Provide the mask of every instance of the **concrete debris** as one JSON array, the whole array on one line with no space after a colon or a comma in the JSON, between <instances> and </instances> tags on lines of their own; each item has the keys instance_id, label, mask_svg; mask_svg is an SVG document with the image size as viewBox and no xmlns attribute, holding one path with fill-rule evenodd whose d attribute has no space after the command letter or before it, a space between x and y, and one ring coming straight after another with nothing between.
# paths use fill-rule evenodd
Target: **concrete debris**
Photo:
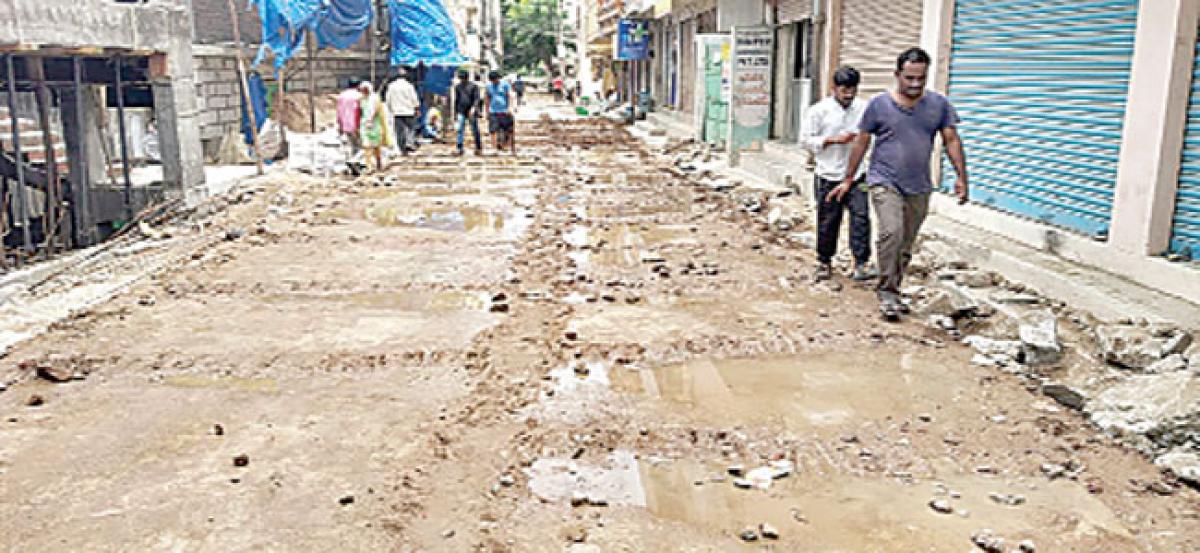
<instances>
[{"instance_id":1,"label":"concrete debris","mask_svg":"<svg viewBox=\"0 0 1200 553\"><path fill-rule=\"evenodd\" d=\"M739 537L742 541L749 542L753 542L757 541L759 537L757 531L752 528L747 528L740 531Z\"/></svg>"},{"instance_id":2,"label":"concrete debris","mask_svg":"<svg viewBox=\"0 0 1200 553\"><path fill-rule=\"evenodd\" d=\"M764 539L773 540L779 539L780 535L778 529L768 523L765 522L760 524L759 529L761 535Z\"/></svg>"},{"instance_id":3,"label":"concrete debris","mask_svg":"<svg viewBox=\"0 0 1200 553\"><path fill-rule=\"evenodd\" d=\"M1026 500L1024 496L1016 494L1003 494L995 492L992 492L987 495L994 502L1002 505L1011 506L1018 506L1024 504Z\"/></svg>"},{"instance_id":4,"label":"concrete debris","mask_svg":"<svg viewBox=\"0 0 1200 553\"><path fill-rule=\"evenodd\" d=\"M1181 371L1188 368L1188 361L1184 358L1182 354L1176 353L1169 355L1145 368L1144 372L1151 374L1160 374Z\"/></svg>"},{"instance_id":5,"label":"concrete debris","mask_svg":"<svg viewBox=\"0 0 1200 553\"><path fill-rule=\"evenodd\" d=\"M928 502L929 507L934 511L941 514L950 514L954 511L949 501L942 499L933 499Z\"/></svg>"},{"instance_id":6,"label":"concrete debris","mask_svg":"<svg viewBox=\"0 0 1200 553\"><path fill-rule=\"evenodd\" d=\"M1073 410L1082 411L1087 403L1087 397L1077 389L1063 383L1051 382L1041 385L1041 392L1045 395L1053 399L1058 403Z\"/></svg>"},{"instance_id":7,"label":"concrete debris","mask_svg":"<svg viewBox=\"0 0 1200 553\"><path fill-rule=\"evenodd\" d=\"M1023 342L1014 340L997 340L976 335L966 337L963 342L972 347L980 354L989 358L1002 365L1018 361L1022 354Z\"/></svg>"},{"instance_id":8,"label":"concrete debris","mask_svg":"<svg viewBox=\"0 0 1200 553\"><path fill-rule=\"evenodd\" d=\"M1128 369L1142 369L1163 358L1167 353L1164 340L1157 338L1147 329L1125 325L1099 325L1095 329L1096 338L1101 351L1102 358L1107 362Z\"/></svg>"},{"instance_id":9,"label":"concrete debris","mask_svg":"<svg viewBox=\"0 0 1200 553\"><path fill-rule=\"evenodd\" d=\"M1018 549L1019 553L1036 553L1036 547L1033 541L1027 539L1022 541L1018 543Z\"/></svg>"},{"instance_id":10,"label":"concrete debris","mask_svg":"<svg viewBox=\"0 0 1200 553\"><path fill-rule=\"evenodd\" d=\"M970 540L980 549L988 553L1005 553L1005 541L1002 537L996 536L992 530L988 529L984 529L972 535Z\"/></svg>"},{"instance_id":11,"label":"concrete debris","mask_svg":"<svg viewBox=\"0 0 1200 553\"><path fill-rule=\"evenodd\" d=\"M1033 366L1040 366L1056 364L1062 359L1063 351L1057 336L1057 317L1050 310L1041 310L1028 313L1022 316L1019 331L1021 343L1022 362L1026 365Z\"/></svg>"},{"instance_id":12,"label":"concrete debris","mask_svg":"<svg viewBox=\"0 0 1200 553\"><path fill-rule=\"evenodd\" d=\"M1177 354L1182 355L1193 343L1193 338L1191 334L1187 332L1182 332L1176 331L1164 344L1164 352L1168 355L1172 355Z\"/></svg>"},{"instance_id":13,"label":"concrete debris","mask_svg":"<svg viewBox=\"0 0 1200 553\"><path fill-rule=\"evenodd\" d=\"M27 399L24 404L29 407L36 407L44 405L45 401L44 397L38 394L31 394Z\"/></svg>"},{"instance_id":14,"label":"concrete debris","mask_svg":"<svg viewBox=\"0 0 1200 553\"><path fill-rule=\"evenodd\" d=\"M1156 465L1165 469L1179 479L1193 486L1200 486L1200 455L1195 452L1182 450L1175 450L1157 457L1154 461Z\"/></svg>"},{"instance_id":15,"label":"concrete debris","mask_svg":"<svg viewBox=\"0 0 1200 553\"><path fill-rule=\"evenodd\" d=\"M1200 379L1185 371L1155 375L1137 375L1105 390L1088 403L1090 418L1099 427L1111 433L1122 436L1144 435L1152 447L1167 449L1190 443L1200 443Z\"/></svg>"}]
</instances>

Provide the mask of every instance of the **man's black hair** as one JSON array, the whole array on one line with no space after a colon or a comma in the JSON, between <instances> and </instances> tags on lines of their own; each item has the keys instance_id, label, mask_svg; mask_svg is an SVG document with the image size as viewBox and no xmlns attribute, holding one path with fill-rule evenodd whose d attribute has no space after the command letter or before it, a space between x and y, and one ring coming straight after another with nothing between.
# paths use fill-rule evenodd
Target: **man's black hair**
<instances>
[{"instance_id":1,"label":"man's black hair","mask_svg":"<svg viewBox=\"0 0 1200 553\"><path fill-rule=\"evenodd\" d=\"M500 72L496 71L491 71L488 75L488 79L491 80L496 80L501 78Z\"/></svg>"},{"instance_id":2,"label":"man's black hair","mask_svg":"<svg viewBox=\"0 0 1200 553\"><path fill-rule=\"evenodd\" d=\"M860 75L859 71L852 67L844 66L837 69L833 76L833 81L835 86L846 87L857 87L860 82Z\"/></svg>"},{"instance_id":3,"label":"man's black hair","mask_svg":"<svg viewBox=\"0 0 1200 553\"><path fill-rule=\"evenodd\" d=\"M928 53L918 47L913 47L903 52L898 56L896 70L901 72L905 64L912 63L923 64L927 66L931 63L931 59Z\"/></svg>"},{"instance_id":4,"label":"man's black hair","mask_svg":"<svg viewBox=\"0 0 1200 553\"><path fill-rule=\"evenodd\" d=\"M350 78L348 82L348 88L357 88L361 85L362 81L361 79L354 77L356 78Z\"/></svg>"}]
</instances>

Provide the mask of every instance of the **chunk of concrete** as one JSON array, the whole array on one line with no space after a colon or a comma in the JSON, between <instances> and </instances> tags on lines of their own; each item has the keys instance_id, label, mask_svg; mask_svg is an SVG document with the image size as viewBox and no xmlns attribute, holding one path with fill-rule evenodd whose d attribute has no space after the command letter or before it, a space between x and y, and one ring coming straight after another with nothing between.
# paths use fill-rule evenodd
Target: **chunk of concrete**
<instances>
[{"instance_id":1,"label":"chunk of concrete","mask_svg":"<svg viewBox=\"0 0 1200 553\"><path fill-rule=\"evenodd\" d=\"M1188 361L1180 354L1172 354L1146 367L1145 372L1152 374L1160 374L1186 370L1188 367Z\"/></svg>"},{"instance_id":2,"label":"chunk of concrete","mask_svg":"<svg viewBox=\"0 0 1200 553\"><path fill-rule=\"evenodd\" d=\"M1090 418L1097 426L1115 435L1142 435L1158 448L1169 448L1192 441L1200 444L1200 379L1185 370L1171 373L1152 375L1137 375L1098 394L1087 406Z\"/></svg>"},{"instance_id":3,"label":"chunk of concrete","mask_svg":"<svg viewBox=\"0 0 1200 553\"><path fill-rule=\"evenodd\" d=\"M1166 354L1164 341L1156 337L1146 329L1124 325L1101 325L1096 327L1095 332L1100 349L1102 358L1107 362L1127 369L1142 369L1163 358Z\"/></svg>"},{"instance_id":4,"label":"chunk of concrete","mask_svg":"<svg viewBox=\"0 0 1200 553\"><path fill-rule=\"evenodd\" d=\"M1194 486L1200 485L1200 454L1188 451L1178 450L1158 456L1154 461L1157 466L1164 468L1178 478Z\"/></svg>"},{"instance_id":5,"label":"chunk of concrete","mask_svg":"<svg viewBox=\"0 0 1200 553\"><path fill-rule=\"evenodd\" d=\"M1082 411L1087 403L1087 397L1080 391L1065 384L1052 382L1042 385L1041 390L1043 394L1053 399L1058 403L1073 410Z\"/></svg>"},{"instance_id":6,"label":"chunk of concrete","mask_svg":"<svg viewBox=\"0 0 1200 553\"><path fill-rule=\"evenodd\" d=\"M1018 332L1022 345L1023 361L1026 365L1035 366L1049 365L1057 363L1062 359L1062 349L1057 337L1057 316L1049 310L1040 310L1028 313L1022 317Z\"/></svg>"}]
</instances>

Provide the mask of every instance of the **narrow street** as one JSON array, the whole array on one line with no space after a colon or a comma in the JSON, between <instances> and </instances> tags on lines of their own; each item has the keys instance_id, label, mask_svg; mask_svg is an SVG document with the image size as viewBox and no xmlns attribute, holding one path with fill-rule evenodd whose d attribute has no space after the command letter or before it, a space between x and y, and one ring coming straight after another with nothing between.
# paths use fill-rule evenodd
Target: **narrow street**
<instances>
[{"instance_id":1,"label":"narrow street","mask_svg":"<svg viewBox=\"0 0 1200 553\"><path fill-rule=\"evenodd\" d=\"M148 253L170 261L111 300L74 313L0 358L0 432L0 536L16 550L327 551L964 551L1005 540L991 551L1194 551L1200 548L1200 497L1193 488L1164 484L1158 468L1008 373L969 362L974 352L914 316L895 326L881 322L869 284L811 285L813 251L792 245L729 197L671 171L673 154L643 144L615 122L567 117L565 108L537 107L520 112L519 156L453 157L451 145L430 145L378 176L321 178L277 171L247 182L229 196L170 226Z\"/></svg>"}]
</instances>

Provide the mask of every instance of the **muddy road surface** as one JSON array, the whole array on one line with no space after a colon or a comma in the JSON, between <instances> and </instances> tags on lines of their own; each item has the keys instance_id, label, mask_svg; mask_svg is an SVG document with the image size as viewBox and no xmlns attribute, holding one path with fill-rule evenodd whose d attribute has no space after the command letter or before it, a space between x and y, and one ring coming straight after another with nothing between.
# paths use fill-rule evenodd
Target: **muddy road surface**
<instances>
[{"instance_id":1,"label":"muddy road surface","mask_svg":"<svg viewBox=\"0 0 1200 553\"><path fill-rule=\"evenodd\" d=\"M916 322L881 324L870 288L843 280L841 289L810 284L812 252L785 245L728 197L668 172L669 159L608 122L544 118L521 121L521 155L458 158L436 145L374 177L325 179L278 174L250 182L225 209L171 241L175 260L110 301L82 310L8 352L0 369L10 384L0 395L0 542L9 550L42 551L895 551L1194 551L1200 548L1197 492L1169 481L1152 465L998 369L970 365L971 351Z\"/></svg>"}]
</instances>

